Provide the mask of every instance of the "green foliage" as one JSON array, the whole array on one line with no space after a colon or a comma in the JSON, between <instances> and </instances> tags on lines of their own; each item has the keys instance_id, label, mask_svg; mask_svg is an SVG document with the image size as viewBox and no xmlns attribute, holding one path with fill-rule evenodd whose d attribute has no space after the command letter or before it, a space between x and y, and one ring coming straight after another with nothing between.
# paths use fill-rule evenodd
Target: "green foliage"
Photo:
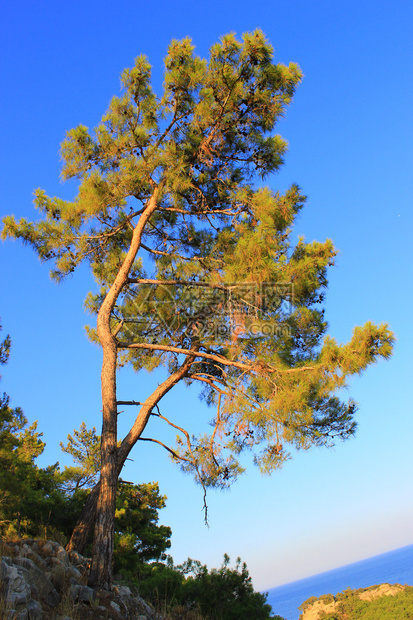
<instances>
[{"instance_id":1,"label":"green foliage","mask_svg":"<svg viewBox=\"0 0 413 620\"><path fill-rule=\"evenodd\" d=\"M171 608L177 605L192 608L196 602L196 607L203 617L213 620L263 620L271 618L271 607L266 603L267 595L255 592L246 565L238 558L234 568L229 567L230 559L226 554L221 568L210 570L199 562L189 559L182 566L155 564L147 566L145 572L140 575L139 587L141 595L158 607L160 603L167 601Z\"/></svg>"},{"instance_id":2,"label":"green foliage","mask_svg":"<svg viewBox=\"0 0 413 620\"><path fill-rule=\"evenodd\" d=\"M137 585L140 595L162 613L166 613L175 606L181 604L184 598L183 590L185 581L185 575L179 568L174 566L172 558L168 558L167 563L155 562L141 565L138 569L128 575L129 580L133 583Z\"/></svg>"},{"instance_id":3,"label":"green foliage","mask_svg":"<svg viewBox=\"0 0 413 620\"><path fill-rule=\"evenodd\" d=\"M44 535L45 531L54 532L50 516L56 517L56 508L63 498L60 488L59 472L57 464L41 469L35 463L36 458L43 453L45 445L41 438L43 434L37 431L37 421L29 425L28 421L20 407L12 408L7 393L0 397L0 534L5 535ZM0 346L0 363L4 364L8 361L11 343L8 335Z\"/></svg>"},{"instance_id":4,"label":"green foliage","mask_svg":"<svg viewBox=\"0 0 413 620\"><path fill-rule=\"evenodd\" d=\"M35 462L36 458L43 453L45 445L41 439L42 433L37 432L37 421L30 425L20 408L12 409L9 405L9 399L5 394L0 402L0 531L3 536L49 536L64 541L74 524L81 507L81 498L69 499L63 489L61 474L57 463L45 468L39 468Z\"/></svg>"},{"instance_id":5,"label":"green foliage","mask_svg":"<svg viewBox=\"0 0 413 620\"><path fill-rule=\"evenodd\" d=\"M122 72L122 95L113 98L99 125L92 131L82 125L70 131L62 145L63 179L78 178L80 189L72 202L49 197L41 189L35 192L35 204L42 217L37 223L5 217L1 236L19 238L33 247L41 260L52 262L52 277L59 281L87 260L100 291L87 297L87 307L96 314L111 297L110 324L120 364L130 363L136 371L164 366L173 374L190 351L194 358L184 380L189 384L202 383L205 401L216 409L211 432L196 438L183 432L173 455L201 484L225 487L243 471L237 457L244 449L254 450L254 462L267 474L280 467L290 457L289 448L307 449L350 437L355 433L355 402L342 402L338 396L352 375L361 374L370 364L391 355L394 337L387 324L356 327L348 344L339 344L328 335L323 306L328 271L337 253L331 240L296 243L291 230L307 199L295 184L282 193L259 184L282 165L288 144L273 129L285 113L303 74L293 62L287 66L274 63L272 48L261 31L244 34L240 42L232 33L211 48L208 60L197 56L190 38L172 42L166 55L163 93L157 98L151 87L151 68L145 56L138 56L133 67ZM98 340L96 331L89 329L91 340ZM132 245L140 230L138 248Z\"/></svg>"},{"instance_id":6,"label":"green foliage","mask_svg":"<svg viewBox=\"0 0 413 620\"><path fill-rule=\"evenodd\" d=\"M63 452L71 455L76 465L69 467L65 467L63 474L63 478L66 488L69 492L74 492L81 488L89 488L95 485L98 480L100 469L100 438L96 433L96 428L88 429L83 421L79 430L74 430L73 435L67 435L68 442L65 446L61 441L60 446Z\"/></svg>"},{"instance_id":7,"label":"green foliage","mask_svg":"<svg viewBox=\"0 0 413 620\"><path fill-rule=\"evenodd\" d=\"M165 506L166 496L160 495L158 483L151 483L135 485L121 483L118 489L116 504L115 523L115 535L116 539L114 557L117 570L125 569L130 571L139 563L163 559L166 549L170 547L171 530L168 526L158 525L158 511Z\"/></svg>"},{"instance_id":8,"label":"green foliage","mask_svg":"<svg viewBox=\"0 0 413 620\"><path fill-rule=\"evenodd\" d=\"M74 459L76 466L66 467L62 473L58 463L43 469L36 466L35 459L44 452L45 444L41 439L42 433L37 432L37 422L30 425L20 408L12 409L9 404L9 397L4 393L0 400L0 533L4 535L49 536L64 541L69 537L78 518L91 487L96 483L100 469L100 439L95 428L89 430L84 423L68 437L67 445L61 444L62 450ZM169 527L158 524L158 511L165 506L166 497L160 494L157 482L137 485L119 484L117 497L115 567L119 571L128 571L149 560L160 560L170 544L171 531ZM8 360L11 342L8 336L0 346L0 363L4 364Z\"/></svg>"},{"instance_id":9,"label":"green foliage","mask_svg":"<svg viewBox=\"0 0 413 620\"><path fill-rule=\"evenodd\" d=\"M7 335L3 342L0 343L0 365L3 365L7 363L9 356L10 352L11 340L9 335ZM0 332L2 328L1 323L0 322Z\"/></svg>"},{"instance_id":10,"label":"green foliage","mask_svg":"<svg viewBox=\"0 0 413 620\"><path fill-rule=\"evenodd\" d=\"M348 589L340 593L335 597L331 596L317 598L313 597L305 602L300 608L303 611L309 607L311 603L320 600L330 604L334 599L338 604L335 611L328 613L324 611L319 613L319 620L345 620L349 618L353 620L410 620L413 616L413 586L405 586L396 593L385 595L381 595L370 600L360 598L360 594L376 589L377 585L370 588L355 590Z\"/></svg>"},{"instance_id":11,"label":"green foliage","mask_svg":"<svg viewBox=\"0 0 413 620\"><path fill-rule=\"evenodd\" d=\"M163 559L165 550L170 547L171 528L158 524L159 516L157 512L165 506L166 496L160 495L158 483L131 484L119 480L116 499L114 564L116 572L126 574L137 569L144 562ZM95 428L89 429L83 421L79 430L74 430L73 435L69 434L67 444L60 444L63 451L72 456L76 463L75 467L65 467L61 476L64 489L77 517L90 490L98 480L100 469L100 438ZM68 536L76 522L76 517L67 530Z\"/></svg>"},{"instance_id":12,"label":"green foliage","mask_svg":"<svg viewBox=\"0 0 413 620\"><path fill-rule=\"evenodd\" d=\"M138 583L142 594L159 608L170 609L178 604L188 609L195 607L204 617L212 620L251 619L257 620L270 618L270 607L266 602L266 595L255 592L246 565L238 558L234 569L229 566L230 558L226 556L220 569L211 570L197 561L189 560L182 566L174 567L170 559L166 565L159 562L166 559L165 552L170 546L171 529L159 523L158 511L165 506L166 497L161 495L157 483L134 485L120 481L116 500L114 565L117 573ZM100 439L95 428L88 430L85 424L68 436L67 445L61 444L62 450L74 458L76 467L66 467L62 474L57 464L40 470L34 460L43 452L45 445L35 423L30 426L20 408L10 409L8 396L4 395L0 402L0 530L3 536L20 535L55 537L62 541L70 533L86 498L99 473L100 461ZM10 347L10 337L0 347L2 364L7 361Z\"/></svg>"}]
</instances>

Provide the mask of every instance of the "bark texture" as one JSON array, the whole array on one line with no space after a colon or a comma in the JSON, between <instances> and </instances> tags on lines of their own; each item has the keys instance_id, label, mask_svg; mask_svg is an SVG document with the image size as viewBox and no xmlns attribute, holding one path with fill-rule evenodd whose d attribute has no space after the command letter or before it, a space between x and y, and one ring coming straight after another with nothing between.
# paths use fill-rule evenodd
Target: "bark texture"
<instances>
[{"instance_id":1,"label":"bark texture","mask_svg":"<svg viewBox=\"0 0 413 620\"><path fill-rule=\"evenodd\" d=\"M117 481L117 416L116 393L116 362L117 356L116 345L111 336L103 346L102 387L103 421L101 443L101 471L100 486L97 504L96 519L91 568L89 578L89 585L106 589L110 589L112 574L112 559L114 543L114 524Z\"/></svg>"},{"instance_id":2,"label":"bark texture","mask_svg":"<svg viewBox=\"0 0 413 620\"><path fill-rule=\"evenodd\" d=\"M81 554L84 554L84 551L89 540L96 521L96 516L97 502L100 489L100 480L92 490L87 499L68 543L66 546L66 552L76 551Z\"/></svg>"},{"instance_id":3,"label":"bark texture","mask_svg":"<svg viewBox=\"0 0 413 620\"><path fill-rule=\"evenodd\" d=\"M96 512L96 519L91 568L89 578L89 585L93 587L99 587L103 589L110 589L112 580L112 561L114 542L114 525L116 494L118 477L117 440L116 368L117 364L117 340L111 329L110 321L112 311L123 288L127 282L130 271L138 253L144 228L149 219L156 209L158 191L156 188L134 228L129 249L113 283L99 309L97 321L97 333L102 347L103 357L101 377L102 411L103 421L101 439L101 477Z\"/></svg>"}]
</instances>

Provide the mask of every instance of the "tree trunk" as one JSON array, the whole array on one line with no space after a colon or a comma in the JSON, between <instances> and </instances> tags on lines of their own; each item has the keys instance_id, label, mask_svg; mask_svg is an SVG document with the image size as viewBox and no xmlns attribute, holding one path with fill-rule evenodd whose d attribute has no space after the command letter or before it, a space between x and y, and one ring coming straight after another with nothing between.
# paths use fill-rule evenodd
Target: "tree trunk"
<instances>
[{"instance_id":1,"label":"tree trunk","mask_svg":"<svg viewBox=\"0 0 413 620\"><path fill-rule=\"evenodd\" d=\"M116 343L111 334L103 343L104 335L100 335L103 348L103 359L101 380L102 388L103 422L101 440L101 468L100 487L97 504L95 530L92 557L92 562L89 577L89 586L110 589L112 577L112 561L114 542L114 526L116 493L118 476L117 471L117 416L116 393L116 368L117 356Z\"/></svg>"},{"instance_id":2,"label":"tree trunk","mask_svg":"<svg viewBox=\"0 0 413 620\"><path fill-rule=\"evenodd\" d=\"M187 374L195 355L195 350L193 355L188 355L181 367L161 384L156 389L141 408L133 426L117 451L117 461L116 480L118 480L124 464L131 450L138 440L146 426L152 411L166 393L167 393ZM93 489L87 500L73 532L70 540L66 548L69 551L76 551L82 553L90 536L95 522L99 497L100 485L100 481ZM95 553L100 553L97 549Z\"/></svg>"},{"instance_id":3,"label":"tree trunk","mask_svg":"<svg viewBox=\"0 0 413 620\"><path fill-rule=\"evenodd\" d=\"M89 578L89 585L110 590L112 578L112 560L114 544L114 523L116 504L116 493L118 476L117 453L117 413L116 390L117 342L111 330L111 313L122 290L128 280L129 274L138 252L144 228L150 217L156 209L158 189L154 187L154 193L148 201L145 209L134 228L129 249L117 274L99 309L97 320L97 333L103 352L103 359L101 377L102 403L101 467L100 487L97 504L95 529L91 568Z\"/></svg>"},{"instance_id":4,"label":"tree trunk","mask_svg":"<svg viewBox=\"0 0 413 620\"><path fill-rule=\"evenodd\" d=\"M70 539L66 547L66 552L76 551L81 554L83 554L95 524L96 516L97 502L100 489L100 480L92 490L87 499L81 513Z\"/></svg>"}]
</instances>

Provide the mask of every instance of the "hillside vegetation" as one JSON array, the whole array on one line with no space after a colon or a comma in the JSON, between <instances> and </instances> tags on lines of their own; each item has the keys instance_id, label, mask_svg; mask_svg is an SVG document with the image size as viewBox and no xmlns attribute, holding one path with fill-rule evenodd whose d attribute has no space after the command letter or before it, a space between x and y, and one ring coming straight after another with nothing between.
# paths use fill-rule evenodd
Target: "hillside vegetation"
<instances>
[{"instance_id":1,"label":"hillside vegetation","mask_svg":"<svg viewBox=\"0 0 413 620\"><path fill-rule=\"evenodd\" d=\"M299 606L302 613L299 620L411 620L413 616L413 586L383 584L355 590L348 589L334 596L330 594L319 597L312 597Z\"/></svg>"}]
</instances>

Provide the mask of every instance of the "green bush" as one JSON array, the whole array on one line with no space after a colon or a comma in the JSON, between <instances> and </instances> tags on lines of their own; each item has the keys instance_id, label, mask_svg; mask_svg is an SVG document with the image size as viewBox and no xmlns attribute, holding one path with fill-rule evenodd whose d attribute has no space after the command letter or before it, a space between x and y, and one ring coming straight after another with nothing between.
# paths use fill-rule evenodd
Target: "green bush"
<instances>
[{"instance_id":1,"label":"green bush","mask_svg":"<svg viewBox=\"0 0 413 620\"><path fill-rule=\"evenodd\" d=\"M138 577L140 594L163 612L168 611L179 605L191 609L197 609L202 616L211 620L266 620L271 618L271 606L266 603L267 595L254 591L251 578L246 565L238 557L234 569L229 566L230 558L225 554L223 565L218 569L208 570L207 566L203 565L198 561L189 559L181 566L173 566L172 562L166 565L159 564L147 565Z\"/></svg>"}]
</instances>

